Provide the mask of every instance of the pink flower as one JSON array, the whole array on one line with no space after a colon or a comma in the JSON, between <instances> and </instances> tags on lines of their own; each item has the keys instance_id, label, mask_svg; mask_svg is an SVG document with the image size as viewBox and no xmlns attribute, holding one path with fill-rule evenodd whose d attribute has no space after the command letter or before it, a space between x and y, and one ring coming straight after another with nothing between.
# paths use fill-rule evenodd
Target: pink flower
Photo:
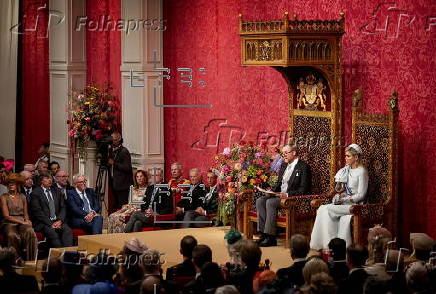
<instances>
[{"instance_id":1,"label":"pink flower","mask_svg":"<svg viewBox=\"0 0 436 294\"><path fill-rule=\"evenodd\" d=\"M226 147L225 149L224 147L223 154L226 155L230 155L231 151L232 150L228 147Z\"/></svg>"}]
</instances>

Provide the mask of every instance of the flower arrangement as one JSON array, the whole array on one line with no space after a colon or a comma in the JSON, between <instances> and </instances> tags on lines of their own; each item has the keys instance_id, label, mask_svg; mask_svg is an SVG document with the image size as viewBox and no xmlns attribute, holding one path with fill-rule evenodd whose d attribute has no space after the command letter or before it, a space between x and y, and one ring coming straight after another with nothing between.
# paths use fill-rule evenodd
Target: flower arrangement
<instances>
[{"instance_id":1,"label":"flower arrangement","mask_svg":"<svg viewBox=\"0 0 436 294\"><path fill-rule=\"evenodd\" d=\"M269 186L274 187L278 177L276 173L270 170L271 160L271 155L267 150L266 145L257 146L252 142L241 141L240 143L230 147L225 148L222 154L215 155L215 169L219 171L218 180L218 184L223 188L219 198L219 204L218 217L224 224L228 223L233 224L238 201L243 197L244 192L253 191L256 186L267 187Z\"/></svg>"},{"instance_id":2,"label":"flower arrangement","mask_svg":"<svg viewBox=\"0 0 436 294\"><path fill-rule=\"evenodd\" d=\"M73 91L70 107L70 120L68 121L69 127L68 135L76 141L80 156L86 159L86 148L91 141L98 142L109 135L118 128L119 106L117 98L111 94L111 88L101 89L91 85L87 85L84 90L79 93Z\"/></svg>"}]
</instances>

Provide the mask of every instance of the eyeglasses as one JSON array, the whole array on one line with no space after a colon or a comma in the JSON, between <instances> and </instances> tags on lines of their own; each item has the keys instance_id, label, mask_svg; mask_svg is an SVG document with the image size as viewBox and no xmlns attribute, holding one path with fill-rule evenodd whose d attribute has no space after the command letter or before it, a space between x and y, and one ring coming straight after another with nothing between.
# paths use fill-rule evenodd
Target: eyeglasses
<instances>
[{"instance_id":1,"label":"eyeglasses","mask_svg":"<svg viewBox=\"0 0 436 294\"><path fill-rule=\"evenodd\" d=\"M85 180L81 181L76 182L76 184L85 183L87 183L87 181Z\"/></svg>"}]
</instances>

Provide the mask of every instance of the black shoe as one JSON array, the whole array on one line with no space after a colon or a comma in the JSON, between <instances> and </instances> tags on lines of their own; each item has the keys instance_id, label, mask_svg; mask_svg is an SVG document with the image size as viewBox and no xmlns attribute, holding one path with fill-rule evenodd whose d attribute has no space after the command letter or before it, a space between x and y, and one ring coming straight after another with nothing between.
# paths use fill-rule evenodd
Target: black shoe
<instances>
[{"instance_id":1,"label":"black shoe","mask_svg":"<svg viewBox=\"0 0 436 294\"><path fill-rule=\"evenodd\" d=\"M261 247L268 247L277 246L277 241L275 236L268 236L268 237L258 245Z\"/></svg>"},{"instance_id":2,"label":"black shoe","mask_svg":"<svg viewBox=\"0 0 436 294\"><path fill-rule=\"evenodd\" d=\"M260 238L255 241L258 245L259 244L263 242L264 240L268 238L268 235L264 233L261 233L261 234Z\"/></svg>"}]
</instances>

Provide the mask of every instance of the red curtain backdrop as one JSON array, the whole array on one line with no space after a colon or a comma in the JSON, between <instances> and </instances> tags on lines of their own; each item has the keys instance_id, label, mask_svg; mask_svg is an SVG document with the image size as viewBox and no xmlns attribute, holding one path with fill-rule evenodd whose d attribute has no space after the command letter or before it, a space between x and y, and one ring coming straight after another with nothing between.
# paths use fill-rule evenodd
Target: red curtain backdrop
<instances>
[{"instance_id":1,"label":"red curtain backdrop","mask_svg":"<svg viewBox=\"0 0 436 294\"><path fill-rule=\"evenodd\" d=\"M86 47L87 69L87 83L96 85L100 87L104 87L109 86L113 88L112 94L116 95L121 103L121 75L120 71L121 59L121 32L104 26L95 29L91 26L89 27L94 29L88 29L86 33ZM121 0L87 0L86 13L89 21L95 21L101 23L101 19L106 20L106 22L121 19ZM113 211L111 191L109 189L108 205L109 211ZM121 115L119 121L121 123Z\"/></svg>"},{"instance_id":2,"label":"red curtain backdrop","mask_svg":"<svg viewBox=\"0 0 436 294\"><path fill-rule=\"evenodd\" d=\"M100 24L116 20L121 18L121 0L87 0L86 7L86 13L89 21L98 21L100 25L96 28L93 24L86 32L86 47L87 69L87 84L93 83L101 87L111 86L114 89L112 93L121 99L121 79L120 75L121 55L121 34L119 30L113 30L110 26ZM104 21L102 23L102 17Z\"/></svg>"},{"instance_id":3,"label":"red curtain backdrop","mask_svg":"<svg viewBox=\"0 0 436 294\"><path fill-rule=\"evenodd\" d=\"M22 119L18 124L17 135L17 156L21 155L21 164L36 162L39 146L44 142L49 142L50 138L50 120L49 113L50 109L49 84L49 48L47 31L48 17L48 0L20 0L20 22L14 31L20 33L20 39L21 53L19 57L22 65L18 72L19 74L21 70L21 85L19 85L22 96L17 100L22 102L18 107L18 111L17 119ZM17 170L21 170L23 166L16 166Z\"/></svg>"},{"instance_id":4,"label":"red curtain backdrop","mask_svg":"<svg viewBox=\"0 0 436 294\"><path fill-rule=\"evenodd\" d=\"M229 140L237 140L240 133L256 141L268 135L279 137L281 132L288 129L288 104L287 85L279 73L270 67L244 67L240 66L239 13L247 20L262 20L281 19L285 10L291 15L297 13L300 19L337 19L340 11L346 14L346 33L343 40L344 89L346 134L350 136L351 112L351 94L357 88L362 88L365 99L364 106L367 111L377 113L386 112L386 100L397 88L400 100L400 172L399 191L402 207L400 214L405 232L426 232L436 239L436 215L432 213L436 208L436 160L436 119L434 102L436 75L435 53L436 45L436 6L432 0L410 1L398 1L394 4L388 5L381 1L284 1L256 1L208 0L188 1L164 0L164 13L167 29L164 33L164 67L171 68L171 79L165 83L164 100L166 104L212 104L213 108L165 108L165 154L167 172L171 162L180 161L184 166L185 177L189 168L196 167L206 170L211 165L214 154L228 145ZM192 67L194 84L191 88L181 82L182 78L176 70L182 67ZM207 75L200 75L199 67L206 67ZM197 83L202 80L207 83L206 88ZM388 25L384 30L385 20Z\"/></svg>"}]
</instances>

